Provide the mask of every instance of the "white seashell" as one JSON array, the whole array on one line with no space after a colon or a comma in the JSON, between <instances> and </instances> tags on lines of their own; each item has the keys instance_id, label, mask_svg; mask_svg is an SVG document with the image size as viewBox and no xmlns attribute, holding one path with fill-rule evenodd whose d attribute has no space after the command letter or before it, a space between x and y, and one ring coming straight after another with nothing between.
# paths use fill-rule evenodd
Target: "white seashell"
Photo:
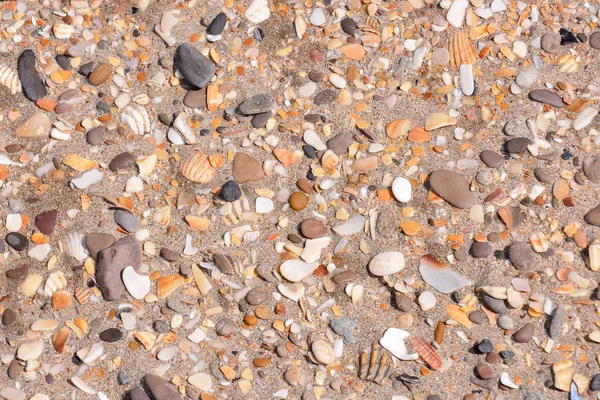
<instances>
[{"instance_id":1,"label":"white seashell","mask_svg":"<svg viewBox=\"0 0 600 400\"><path fill-rule=\"evenodd\" d=\"M173 123L173 126L177 131L184 139L187 144L194 144L197 142L197 138L190 125L188 122L188 117L187 112L183 111L178 114Z\"/></svg>"},{"instance_id":2,"label":"white seashell","mask_svg":"<svg viewBox=\"0 0 600 400\"><path fill-rule=\"evenodd\" d=\"M409 202L412 196L412 185L407 179L402 177L397 177L392 183L392 190L393 194L397 201L404 203Z\"/></svg>"},{"instance_id":3,"label":"white seashell","mask_svg":"<svg viewBox=\"0 0 600 400\"><path fill-rule=\"evenodd\" d=\"M268 198L264 197L257 197L255 203L255 211L260 214L266 214L274 210L274 204L272 200Z\"/></svg>"},{"instance_id":4,"label":"white seashell","mask_svg":"<svg viewBox=\"0 0 600 400\"><path fill-rule=\"evenodd\" d=\"M144 183L140 178L136 176L131 176L127 181L125 190L129 193L138 193L143 191L144 189Z\"/></svg>"},{"instance_id":5,"label":"white seashell","mask_svg":"<svg viewBox=\"0 0 600 400\"><path fill-rule=\"evenodd\" d=\"M22 219L20 214L7 214L6 219L5 228L10 232L16 232L20 230L22 223Z\"/></svg>"},{"instance_id":6,"label":"white seashell","mask_svg":"<svg viewBox=\"0 0 600 400\"><path fill-rule=\"evenodd\" d=\"M36 360L42 354L44 347L44 343L39 340L37 341L29 342L22 344L19 348L17 352L17 358L23 361Z\"/></svg>"},{"instance_id":7,"label":"white seashell","mask_svg":"<svg viewBox=\"0 0 600 400\"><path fill-rule=\"evenodd\" d=\"M167 133L167 138L172 144L177 145L184 145L185 141L181 135L177 130L172 127L170 127Z\"/></svg>"},{"instance_id":8,"label":"white seashell","mask_svg":"<svg viewBox=\"0 0 600 400\"><path fill-rule=\"evenodd\" d=\"M492 297L499 300L506 300L508 297L507 292L507 288L501 287L485 286L477 289L477 291L482 291L486 293Z\"/></svg>"},{"instance_id":9,"label":"white seashell","mask_svg":"<svg viewBox=\"0 0 600 400\"><path fill-rule=\"evenodd\" d=\"M151 282L149 276L143 276L138 274L132 266L128 266L123 270L122 274L122 278L125 286L127 290L131 295L133 297L138 300L142 300L150 291Z\"/></svg>"},{"instance_id":10,"label":"white seashell","mask_svg":"<svg viewBox=\"0 0 600 400\"><path fill-rule=\"evenodd\" d=\"M335 353L333 347L327 342L323 340L315 340L311 345L311 350L316 360L322 364L327 365L332 364L335 360Z\"/></svg>"},{"instance_id":11,"label":"white seashell","mask_svg":"<svg viewBox=\"0 0 600 400\"><path fill-rule=\"evenodd\" d=\"M519 291L518 291L511 286L507 290L507 300L511 307L517 309L521 308L525 303L526 301Z\"/></svg>"},{"instance_id":12,"label":"white seashell","mask_svg":"<svg viewBox=\"0 0 600 400\"><path fill-rule=\"evenodd\" d=\"M404 268L405 264L404 256L402 253L395 251L388 252L384 252L380 253L371 259L369 266L369 270L373 275L378 276L385 276L394 274L398 272Z\"/></svg>"},{"instance_id":13,"label":"white seashell","mask_svg":"<svg viewBox=\"0 0 600 400\"><path fill-rule=\"evenodd\" d=\"M356 215L349 220L333 228L334 231L341 236L347 236L355 234L360 232L364 227L366 219L363 215Z\"/></svg>"},{"instance_id":14,"label":"white seashell","mask_svg":"<svg viewBox=\"0 0 600 400\"><path fill-rule=\"evenodd\" d=\"M304 261L311 263L317 261L321 256L321 251L327 247L328 247L332 239L328 237L322 237L315 239L310 239L306 241L305 246L302 252L301 257Z\"/></svg>"},{"instance_id":15,"label":"white seashell","mask_svg":"<svg viewBox=\"0 0 600 400\"><path fill-rule=\"evenodd\" d=\"M188 378L188 383L202 391L209 391L212 387L212 378L209 374L200 372L192 375Z\"/></svg>"},{"instance_id":16,"label":"white seashell","mask_svg":"<svg viewBox=\"0 0 600 400\"><path fill-rule=\"evenodd\" d=\"M149 117L145 108L138 105L137 107L131 106L127 106L121 114L121 120L136 134L141 136L145 133L150 133L151 125Z\"/></svg>"},{"instance_id":17,"label":"white seashell","mask_svg":"<svg viewBox=\"0 0 600 400\"><path fill-rule=\"evenodd\" d=\"M282 283L278 285L278 289L281 294L287 298L293 301L297 301L304 296L305 290L304 286L300 284L295 284L287 285Z\"/></svg>"},{"instance_id":18,"label":"white seashell","mask_svg":"<svg viewBox=\"0 0 600 400\"><path fill-rule=\"evenodd\" d=\"M84 392L93 395L97 395L98 391L94 389L87 383L82 379L76 376L71 378L71 383L78 388Z\"/></svg>"},{"instance_id":19,"label":"white seashell","mask_svg":"<svg viewBox=\"0 0 600 400\"><path fill-rule=\"evenodd\" d=\"M458 289L473 284L470 280L453 270L445 264L437 261L431 255L427 255L420 258L419 271L424 280L431 286L438 291L445 294L450 293Z\"/></svg>"},{"instance_id":20,"label":"white seashell","mask_svg":"<svg viewBox=\"0 0 600 400\"><path fill-rule=\"evenodd\" d=\"M89 256L88 250L85 245L85 236L80 233L70 233L67 238L66 243L66 253L70 256L81 262L85 261Z\"/></svg>"},{"instance_id":21,"label":"white seashell","mask_svg":"<svg viewBox=\"0 0 600 400\"><path fill-rule=\"evenodd\" d=\"M379 341L382 347L383 347L392 353L396 357L401 360L407 361L414 360L418 359L419 355L416 353L408 353L407 348L405 343L409 336L409 332L396 328L388 328L385 332L383 337Z\"/></svg>"},{"instance_id":22,"label":"white seashell","mask_svg":"<svg viewBox=\"0 0 600 400\"><path fill-rule=\"evenodd\" d=\"M192 342L197 344L203 341L207 338L207 333L203 330L199 328L196 329L196 330L186 337Z\"/></svg>"},{"instance_id":23,"label":"white seashell","mask_svg":"<svg viewBox=\"0 0 600 400\"><path fill-rule=\"evenodd\" d=\"M123 325L123 329L127 330L131 330L135 329L136 323L136 319L134 314L125 312L122 312L120 315L121 320Z\"/></svg>"},{"instance_id":24,"label":"white seashell","mask_svg":"<svg viewBox=\"0 0 600 400\"><path fill-rule=\"evenodd\" d=\"M423 311L427 311L435 307L436 303L436 299L432 292L426 291L424 291L419 295L418 300L419 304L421 307Z\"/></svg>"},{"instance_id":25,"label":"white seashell","mask_svg":"<svg viewBox=\"0 0 600 400\"><path fill-rule=\"evenodd\" d=\"M327 149L326 145L315 131L309 129L304 132L303 139L306 143L313 147L318 151L323 151Z\"/></svg>"},{"instance_id":26,"label":"white seashell","mask_svg":"<svg viewBox=\"0 0 600 400\"><path fill-rule=\"evenodd\" d=\"M55 329L58 325L58 320L40 319L38 320L37 320L31 325L30 329L33 331L51 331Z\"/></svg>"},{"instance_id":27,"label":"white seashell","mask_svg":"<svg viewBox=\"0 0 600 400\"><path fill-rule=\"evenodd\" d=\"M160 361L168 361L174 358L177 354L178 350L177 346L170 346L162 349L158 352L157 357Z\"/></svg>"},{"instance_id":28,"label":"white seashell","mask_svg":"<svg viewBox=\"0 0 600 400\"><path fill-rule=\"evenodd\" d=\"M52 296L56 291L61 290L66 287L67 281L64 275L61 271L57 271L50 274L45 284L44 290L45 296Z\"/></svg>"},{"instance_id":29,"label":"white seashell","mask_svg":"<svg viewBox=\"0 0 600 400\"><path fill-rule=\"evenodd\" d=\"M194 279L198 288L202 294L207 294L213 287L209 280L199 267L195 265L192 266L192 271Z\"/></svg>"},{"instance_id":30,"label":"white seashell","mask_svg":"<svg viewBox=\"0 0 600 400\"><path fill-rule=\"evenodd\" d=\"M56 38L61 39L67 39L71 37L71 36L75 31L75 27L70 25L59 23L53 25L53 32Z\"/></svg>"},{"instance_id":31,"label":"white seashell","mask_svg":"<svg viewBox=\"0 0 600 400\"><path fill-rule=\"evenodd\" d=\"M288 260L280 265L280 271L282 276L289 281L294 282L299 282L307 277L312 274L319 264L314 262L310 263L304 262L300 260Z\"/></svg>"},{"instance_id":32,"label":"white seashell","mask_svg":"<svg viewBox=\"0 0 600 400\"><path fill-rule=\"evenodd\" d=\"M519 386L514 383L510 378L507 372L502 372L501 376L500 377L500 382L505 386L514 389L519 389Z\"/></svg>"},{"instance_id":33,"label":"white seashell","mask_svg":"<svg viewBox=\"0 0 600 400\"><path fill-rule=\"evenodd\" d=\"M0 390L0 396L2 399L11 400L22 400L26 399L26 395L22 390L8 386L1 389Z\"/></svg>"},{"instance_id":34,"label":"white seashell","mask_svg":"<svg viewBox=\"0 0 600 400\"><path fill-rule=\"evenodd\" d=\"M82 362L89 365L101 357L104 352L104 345L100 342L93 344L85 356L82 360Z\"/></svg>"},{"instance_id":35,"label":"white seashell","mask_svg":"<svg viewBox=\"0 0 600 400\"><path fill-rule=\"evenodd\" d=\"M0 66L0 84L10 90L11 94L15 94L21 92L22 88L18 75L17 71L14 70L6 66Z\"/></svg>"},{"instance_id":36,"label":"white seashell","mask_svg":"<svg viewBox=\"0 0 600 400\"><path fill-rule=\"evenodd\" d=\"M144 176L149 176L154 170L156 166L158 159L157 155L153 154L152 155L139 157L137 158L136 163L138 165L139 173Z\"/></svg>"},{"instance_id":37,"label":"white seashell","mask_svg":"<svg viewBox=\"0 0 600 400\"><path fill-rule=\"evenodd\" d=\"M35 259L39 261L44 261L51 250L51 248L50 244L46 243L45 244L37 245L32 248L28 251L28 256Z\"/></svg>"}]
</instances>

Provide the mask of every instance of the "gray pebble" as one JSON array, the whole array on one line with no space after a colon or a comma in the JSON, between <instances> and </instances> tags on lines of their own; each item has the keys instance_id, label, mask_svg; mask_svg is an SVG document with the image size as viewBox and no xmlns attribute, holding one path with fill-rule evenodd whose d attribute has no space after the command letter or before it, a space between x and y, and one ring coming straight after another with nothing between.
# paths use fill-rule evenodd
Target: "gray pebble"
<instances>
[{"instance_id":1,"label":"gray pebble","mask_svg":"<svg viewBox=\"0 0 600 400\"><path fill-rule=\"evenodd\" d=\"M560 304L555 310L551 319L549 329L549 334L552 339L557 340L562 336L562 331L565 320L566 315L564 307Z\"/></svg>"},{"instance_id":2,"label":"gray pebble","mask_svg":"<svg viewBox=\"0 0 600 400\"><path fill-rule=\"evenodd\" d=\"M342 317L342 318L333 319L330 321L330 325L333 331L339 335L343 336L345 344L353 344L355 341L354 334L357 324L357 318Z\"/></svg>"},{"instance_id":3,"label":"gray pebble","mask_svg":"<svg viewBox=\"0 0 600 400\"><path fill-rule=\"evenodd\" d=\"M495 299L486 293L482 293L481 298L484 304L489 308L496 313L501 314L506 312L507 310L504 300Z\"/></svg>"}]
</instances>

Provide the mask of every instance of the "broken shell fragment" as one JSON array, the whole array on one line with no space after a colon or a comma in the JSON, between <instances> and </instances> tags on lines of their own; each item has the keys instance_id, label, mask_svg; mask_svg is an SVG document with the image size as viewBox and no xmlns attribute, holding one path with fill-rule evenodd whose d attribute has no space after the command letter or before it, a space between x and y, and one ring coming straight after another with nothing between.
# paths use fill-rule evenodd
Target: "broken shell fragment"
<instances>
[{"instance_id":1,"label":"broken shell fragment","mask_svg":"<svg viewBox=\"0 0 600 400\"><path fill-rule=\"evenodd\" d=\"M438 261L430 255L421 256L419 263L419 271L424 281L438 291L445 294L453 292L463 287L471 285L473 283L469 279L455 271L445 264Z\"/></svg>"},{"instance_id":2,"label":"broken shell fragment","mask_svg":"<svg viewBox=\"0 0 600 400\"><path fill-rule=\"evenodd\" d=\"M388 350L396 357L401 360L409 361L418 359L419 355L416 353L408 353L407 348L405 343L409 336L408 332L404 330L396 328L390 328L385 331L383 336L380 340L381 346Z\"/></svg>"},{"instance_id":3,"label":"broken shell fragment","mask_svg":"<svg viewBox=\"0 0 600 400\"><path fill-rule=\"evenodd\" d=\"M310 263L305 262L300 260L288 260L283 263L280 267L280 271L282 276L289 281L294 282L299 282L301 281L310 275L315 271L319 264L314 262Z\"/></svg>"},{"instance_id":4,"label":"broken shell fragment","mask_svg":"<svg viewBox=\"0 0 600 400\"><path fill-rule=\"evenodd\" d=\"M416 337L408 340L418 354L432 369L437 370L441 369L442 365L442 361L440 357L432 346L424 340L420 338Z\"/></svg>"}]
</instances>

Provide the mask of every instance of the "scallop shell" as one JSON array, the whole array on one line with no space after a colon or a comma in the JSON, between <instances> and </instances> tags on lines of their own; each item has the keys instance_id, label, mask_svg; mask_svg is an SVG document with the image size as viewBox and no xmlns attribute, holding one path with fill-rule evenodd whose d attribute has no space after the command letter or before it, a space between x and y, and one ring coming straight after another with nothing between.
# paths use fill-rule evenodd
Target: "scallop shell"
<instances>
[{"instance_id":1,"label":"scallop shell","mask_svg":"<svg viewBox=\"0 0 600 400\"><path fill-rule=\"evenodd\" d=\"M147 112L144 107L138 106L127 106L121 114L121 120L137 135L141 136L145 133L150 132L151 126L150 120Z\"/></svg>"},{"instance_id":2,"label":"scallop shell","mask_svg":"<svg viewBox=\"0 0 600 400\"><path fill-rule=\"evenodd\" d=\"M73 296L69 292L62 290L58 290L60 291L55 292L52 298L52 307L56 310L62 310L70 307L73 301Z\"/></svg>"},{"instance_id":3,"label":"scallop shell","mask_svg":"<svg viewBox=\"0 0 600 400\"><path fill-rule=\"evenodd\" d=\"M398 272L404 268L405 264L404 256L401 252L391 251L389 252L384 252L380 253L371 259L369 266L369 270L373 275L378 276L385 276L394 274Z\"/></svg>"},{"instance_id":4,"label":"scallop shell","mask_svg":"<svg viewBox=\"0 0 600 400\"><path fill-rule=\"evenodd\" d=\"M379 344L377 342L373 343L370 351L364 349L360 354L358 362L359 367L358 370L359 378L363 380L368 380L382 385L387 382L386 378L390 376L393 371L393 362L388 352L384 349L382 350Z\"/></svg>"},{"instance_id":5,"label":"scallop shell","mask_svg":"<svg viewBox=\"0 0 600 400\"><path fill-rule=\"evenodd\" d=\"M153 334L149 332L143 331L139 331L135 333L135 335L136 339L144 346L146 350L151 350L155 343L156 339L156 335Z\"/></svg>"},{"instance_id":6,"label":"scallop shell","mask_svg":"<svg viewBox=\"0 0 600 400\"><path fill-rule=\"evenodd\" d=\"M66 253L70 256L81 262L85 261L89 256L88 250L85 245L85 237L83 234L74 232L69 234L66 241Z\"/></svg>"},{"instance_id":7,"label":"scallop shell","mask_svg":"<svg viewBox=\"0 0 600 400\"><path fill-rule=\"evenodd\" d=\"M64 327L52 336L52 343L55 350L60 354L64 352L67 342L70 336L70 330L66 327Z\"/></svg>"},{"instance_id":8,"label":"scallop shell","mask_svg":"<svg viewBox=\"0 0 600 400\"><path fill-rule=\"evenodd\" d=\"M559 67L560 72L566 72L570 73L575 72L578 70L579 65L578 61L570 54L569 53L561 55L557 60L556 63Z\"/></svg>"},{"instance_id":9,"label":"scallop shell","mask_svg":"<svg viewBox=\"0 0 600 400\"><path fill-rule=\"evenodd\" d=\"M158 278L157 283L157 295L159 299L164 299L170 295L174 291L184 282L184 278L180 275L176 274L172 274Z\"/></svg>"},{"instance_id":10,"label":"scallop shell","mask_svg":"<svg viewBox=\"0 0 600 400\"><path fill-rule=\"evenodd\" d=\"M478 58L474 45L468 37L466 33L458 31L451 37L448 44L448 50L450 53L450 64L452 68L457 67L463 64L474 64Z\"/></svg>"},{"instance_id":11,"label":"scallop shell","mask_svg":"<svg viewBox=\"0 0 600 400\"><path fill-rule=\"evenodd\" d=\"M184 177L189 180L201 184L209 182L215 176L216 172L215 168L211 166L207 156L200 152L196 152L191 158L181 164L179 170Z\"/></svg>"},{"instance_id":12,"label":"scallop shell","mask_svg":"<svg viewBox=\"0 0 600 400\"><path fill-rule=\"evenodd\" d=\"M22 294L28 297L34 297L37 291L43 280L43 276L36 274L31 274L26 277L24 282L22 283L20 287Z\"/></svg>"},{"instance_id":13,"label":"scallop shell","mask_svg":"<svg viewBox=\"0 0 600 400\"><path fill-rule=\"evenodd\" d=\"M6 66L0 66L0 84L8 89L13 95L19 93L22 89L18 74L16 71Z\"/></svg>"},{"instance_id":14,"label":"scallop shell","mask_svg":"<svg viewBox=\"0 0 600 400\"><path fill-rule=\"evenodd\" d=\"M212 258L215 265L221 272L228 274L235 274L235 265L233 259L230 255L215 253Z\"/></svg>"},{"instance_id":15,"label":"scallop shell","mask_svg":"<svg viewBox=\"0 0 600 400\"><path fill-rule=\"evenodd\" d=\"M83 305L87 304L92 294L90 290L87 288L83 287L75 290L75 297L80 304Z\"/></svg>"},{"instance_id":16,"label":"scallop shell","mask_svg":"<svg viewBox=\"0 0 600 400\"><path fill-rule=\"evenodd\" d=\"M329 170L335 167L339 160L339 157L331 150L327 150L323 155L321 161L321 163L324 169Z\"/></svg>"},{"instance_id":17,"label":"scallop shell","mask_svg":"<svg viewBox=\"0 0 600 400\"><path fill-rule=\"evenodd\" d=\"M439 370L442 366L442 361L440 357L432 346L427 342L420 338L417 337L409 339L410 343L419 355L431 368L435 370Z\"/></svg>"}]
</instances>

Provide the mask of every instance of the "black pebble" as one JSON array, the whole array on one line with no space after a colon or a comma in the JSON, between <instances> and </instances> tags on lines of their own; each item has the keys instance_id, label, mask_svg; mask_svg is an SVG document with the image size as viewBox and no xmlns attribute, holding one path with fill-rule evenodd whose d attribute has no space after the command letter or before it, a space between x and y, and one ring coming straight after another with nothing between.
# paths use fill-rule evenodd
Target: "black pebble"
<instances>
[{"instance_id":1,"label":"black pebble","mask_svg":"<svg viewBox=\"0 0 600 400\"><path fill-rule=\"evenodd\" d=\"M354 36L358 29L358 25L352 18L348 18L348 17L343 19L340 23L340 25L342 29L345 33L349 35Z\"/></svg>"},{"instance_id":2,"label":"black pebble","mask_svg":"<svg viewBox=\"0 0 600 400\"><path fill-rule=\"evenodd\" d=\"M561 45L575 44L578 43L577 37L571 32L563 28L561 28L559 32L561 37Z\"/></svg>"},{"instance_id":3,"label":"black pebble","mask_svg":"<svg viewBox=\"0 0 600 400\"><path fill-rule=\"evenodd\" d=\"M63 54L58 54L55 58L56 61L60 67L64 70L71 70L70 59L69 57Z\"/></svg>"},{"instance_id":4,"label":"black pebble","mask_svg":"<svg viewBox=\"0 0 600 400\"><path fill-rule=\"evenodd\" d=\"M210 35L220 35L223 31L225 27L227 20L227 15L223 12L221 12L214 18L207 28L207 33Z\"/></svg>"},{"instance_id":5,"label":"black pebble","mask_svg":"<svg viewBox=\"0 0 600 400\"><path fill-rule=\"evenodd\" d=\"M221 196L224 200L228 202L232 202L238 200L241 196L241 190L238 184L233 180L229 180L223 184L221 191Z\"/></svg>"},{"instance_id":6,"label":"black pebble","mask_svg":"<svg viewBox=\"0 0 600 400\"><path fill-rule=\"evenodd\" d=\"M119 341L123 336L123 334L121 330L117 328L110 328L103 331L99 334L99 338L103 341L111 343L114 342Z\"/></svg>"},{"instance_id":7,"label":"black pebble","mask_svg":"<svg viewBox=\"0 0 600 400\"><path fill-rule=\"evenodd\" d=\"M17 66L19 78L21 82L23 92L28 99L35 102L37 100L46 96L47 92L46 88L35 67L36 65L36 57L34 52L29 49L25 49L20 55L18 59L18 66Z\"/></svg>"},{"instance_id":8,"label":"black pebble","mask_svg":"<svg viewBox=\"0 0 600 400\"><path fill-rule=\"evenodd\" d=\"M317 159L317 152L315 148L307 144L302 146L303 150L306 156L311 159Z\"/></svg>"},{"instance_id":9,"label":"black pebble","mask_svg":"<svg viewBox=\"0 0 600 400\"><path fill-rule=\"evenodd\" d=\"M5 240L8 245L17 251L21 251L25 250L28 246L28 239L23 235L19 233L15 232L11 232L6 236Z\"/></svg>"},{"instance_id":10,"label":"black pebble","mask_svg":"<svg viewBox=\"0 0 600 400\"><path fill-rule=\"evenodd\" d=\"M80 74L87 77L91 72L94 66L94 64L93 62L89 62L80 66L80 67L78 71Z\"/></svg>"},{"instance_id":11,"label":"black pebble","mask_svg":"<svg viewBox=\"0 0 600 400\"><path fill-rule=\"evenodd\" d=\"M489 339L485 339L475 346L480 353L489 353L493 351L494 347L492 343Z\"/></svg>"}]
</instances>

